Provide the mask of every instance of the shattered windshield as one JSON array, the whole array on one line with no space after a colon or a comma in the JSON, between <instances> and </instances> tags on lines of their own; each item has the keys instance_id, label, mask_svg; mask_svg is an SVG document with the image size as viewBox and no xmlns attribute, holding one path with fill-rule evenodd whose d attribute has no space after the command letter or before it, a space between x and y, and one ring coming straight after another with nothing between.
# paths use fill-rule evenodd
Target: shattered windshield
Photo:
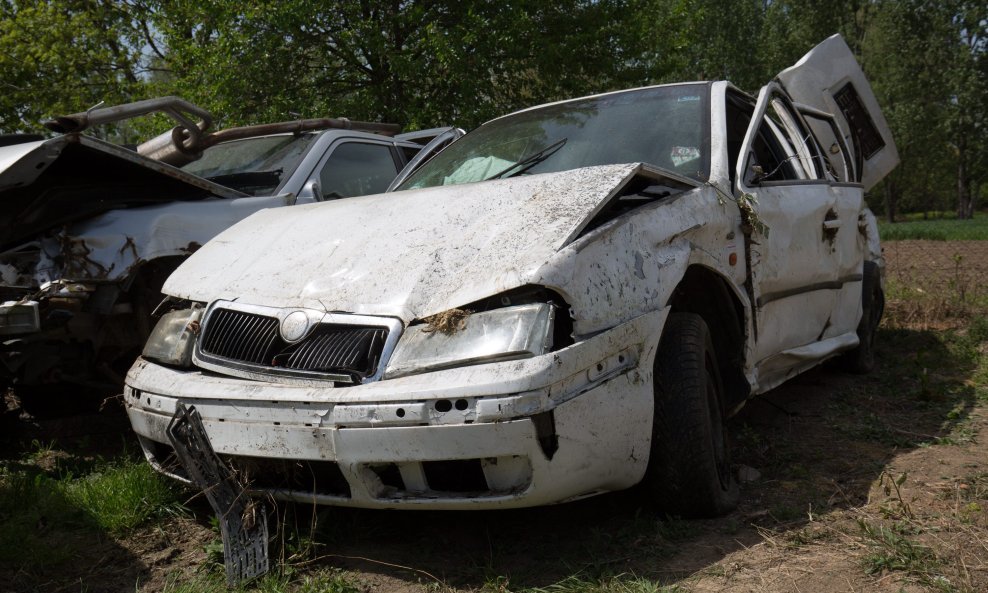
<instances>
[{"instance_id":1,"label":"shattered windshield","mask_svg":"<svg viewBox=\"0 0 988 593\"><path fill-rule=\"evenodd\" d=\"M406 189L476 182L496 177L561 171L596 165L642 162L700 180L706 180L709 173L709 121L707 104L710 86L705 83L691 83L626 91L550 105L509 115L483 125L465 136L440 153L409 178L399 189ZM519 162L532 159L537 154L536 162L517 166Z\"/></svg>"},{"instance_id":2,"label":"shattered windshield","mask_svg":"<svg viewBox=\"0 0 988 593\"><path fill-rule=\"evenodd\" d=\"M270 195L276 193L284 181L289 178L317 136L311 133L298 135L286 134L230 141L207 148L200 159L181 167L185 171L251 195Z\"/></svg>"}]
</instances>

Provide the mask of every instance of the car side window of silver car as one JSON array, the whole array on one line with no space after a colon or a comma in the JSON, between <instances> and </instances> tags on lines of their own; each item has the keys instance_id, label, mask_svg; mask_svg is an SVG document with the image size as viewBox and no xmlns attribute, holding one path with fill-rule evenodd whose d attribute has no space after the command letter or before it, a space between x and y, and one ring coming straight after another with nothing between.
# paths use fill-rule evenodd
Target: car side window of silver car
<instances>
[{"instance_id":1,"label":"car side window of silver car","mask_svg":"<svg viewBox=\"0 0 988 593\"><path fill-rule=\"evenodd\" d=\"M322 199L326 200L372 194L384 192L399 170L392 149L389 145L358 142L346 142L337 146L319 171L319 186Z\"/></svg>"}]
</instances>

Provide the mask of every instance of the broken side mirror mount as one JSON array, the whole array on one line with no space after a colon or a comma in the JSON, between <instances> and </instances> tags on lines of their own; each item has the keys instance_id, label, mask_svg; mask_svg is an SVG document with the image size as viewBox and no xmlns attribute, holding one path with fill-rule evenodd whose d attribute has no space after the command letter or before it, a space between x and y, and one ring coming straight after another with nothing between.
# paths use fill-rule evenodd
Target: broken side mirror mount
<instances>
[{"instance_id":1,"label":"broken side mirror mount","mask_svg":"<svg viewBox=\"0 0 988 593\"><path fill-rule=\"evenodd\" d=\"M297 198L303 201L323 201L324 198L321 192L319 181L314 179L305 183L299 192Z\"/></svg>"},{"instance_id":2,"label":"broken side mirror mount","mask_svg":"<svg viewBox=\"0 0 988 593\"><path fill-rule=\"evenodd\" d=\"M744 182L746 186L754 186L759 185L762 180L766 177L766 173L763 168L755 159L754 153L749 153L746 163Z\"/></svg>"}]
</instances>

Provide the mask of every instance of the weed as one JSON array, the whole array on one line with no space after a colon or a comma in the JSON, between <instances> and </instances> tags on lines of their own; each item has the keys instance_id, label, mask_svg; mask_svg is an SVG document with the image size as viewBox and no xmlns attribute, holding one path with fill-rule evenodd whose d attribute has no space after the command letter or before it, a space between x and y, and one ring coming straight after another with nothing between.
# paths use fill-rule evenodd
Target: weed
<instances>
[{"instance_id":1,"label":"weed","mask_svg":"<svg viewBox=\"0 0 988 593\"><path fill-rule=\"evenodd\" d=\"M656 526L656 531L659 536L668 541L679 541L691 538L697 535L698 531L697 525L693 521L684 520L678 517L667 517L663 520L658 522Z\"/></svg>"},{"instance_id":2,"label":"weed","mask_svg":"<svg viewBox=\"0 0 988 593\"><path fill-rule=\"evenodd\" d=\"M795 549L808 544L815 542L826 540L829 536L828 532L823 529L815 529L809 526L798 530L794 530L786 533L784 537L787 549Z\"/></svg>"},{"instance_id":3,"label":"weed","mask_svg":"<svg viewBox=\"0 0 988 593\"><path fill-rule=\"evenodd\" d=\"M895 529L880 525L875 525L859 518L858 525L872 550L862 561L867 573L871 575L900 571L915 577L923 584L945 592L954 590L946 579L940 574L941 566L940 560L930 548L912 540L901 534Z\"/></svg>"},{"instance_id":4,"label":"weed","mask_svg":"<svg viewBox=\"0 0 988 593\"><path fill-rule=\"evenodd\" d=\"M524 593L682 593L686 591L677 585L665 586L650 580L632 575L622 574L614 576L588 579L580 575L573 575L553 584L543 587L526 589Z\"/></svg>"},{"instance_id":5,"label":"weed","mask_svg":"<svg viewBox=\"0 0 988 593\"><path fill-rule=\"evenodd\" d=\"M898 517L913 518L914 514L910 506L903 498L901 488L907 480L908 474L904 472L895 478L886 471L883 471L879 478L879 482L882 489L889 501L882 505L882 512L887 517Z\"/></svg>"}]
</instances>

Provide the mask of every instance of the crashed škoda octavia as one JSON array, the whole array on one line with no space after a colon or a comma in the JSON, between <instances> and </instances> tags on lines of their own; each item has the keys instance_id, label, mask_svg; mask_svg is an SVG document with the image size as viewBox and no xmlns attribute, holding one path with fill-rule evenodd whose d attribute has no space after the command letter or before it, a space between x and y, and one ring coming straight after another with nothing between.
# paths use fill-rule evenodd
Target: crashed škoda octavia
<instances>
[{"instance_id":1,"label":"crashed \u0161koda octavia","mask_svg":"<svg viewBox=\"0 0 988 593\"><path fill-rule=\"evenodd\" d=\"M127 379L128 414L150 460L160 470L181 477L164 432L179 403L197 408L213 448L256 490L299 501L376 508L506 508L554 503L644 484L665 510L690 517L730 510L739 498L724 438L723 420L750 398L839 353L857 371L871 367L873 335L882 311L883 264L874 220L862 196L897 163L896 148L867 81L840 36L825 41L751 99L726 82L675 84L616 92L528 109L488 122L452 145L402 182L402 192L258 213L218 236L185 262L164 284L169 308Z\"/></svg>"}]
</instances>

